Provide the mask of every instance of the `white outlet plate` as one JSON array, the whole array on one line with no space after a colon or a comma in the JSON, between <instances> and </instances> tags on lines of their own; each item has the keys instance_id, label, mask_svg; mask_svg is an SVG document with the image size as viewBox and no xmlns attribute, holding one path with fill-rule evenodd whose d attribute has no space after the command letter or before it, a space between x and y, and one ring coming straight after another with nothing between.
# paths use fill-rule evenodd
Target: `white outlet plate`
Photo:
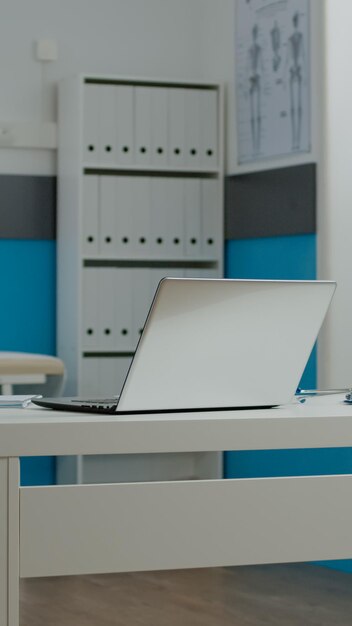
<instances>
[{"instance_id":1,"label":"white outlet plate","mask_svg":"<svg viewBox=\"0 0 352 626\"><path fill-rule=\"evenodd\" d=\"M57 147L57 125L53 123L11 122L0 122L0 148L10 147L11 148L31 148L54 149Z\"/></svg>"}]
</instances>

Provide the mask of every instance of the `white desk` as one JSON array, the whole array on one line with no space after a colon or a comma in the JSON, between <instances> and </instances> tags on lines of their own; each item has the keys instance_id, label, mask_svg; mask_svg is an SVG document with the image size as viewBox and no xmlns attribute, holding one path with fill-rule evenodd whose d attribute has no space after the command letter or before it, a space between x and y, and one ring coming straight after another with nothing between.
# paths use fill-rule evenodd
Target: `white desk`
<instances>
[{"instance_id":1,"label":"white desk","mask_svg":"<svg viewBox=\"0 0 352 626\"><path fill-rule=\"evenodd\" d=\"M207 451L261 449L343 447L352 446L352 406L343 405L336 397L317 399L283 408L249 411L186 413L120 417L54 412L37 409L0 409L0 626L18 626L18 590L20 577L251 564L289 562L352 557L352 476L327 476L143 483L34 487L19 487L18 456Z\"/></svg>"}]
</instances>

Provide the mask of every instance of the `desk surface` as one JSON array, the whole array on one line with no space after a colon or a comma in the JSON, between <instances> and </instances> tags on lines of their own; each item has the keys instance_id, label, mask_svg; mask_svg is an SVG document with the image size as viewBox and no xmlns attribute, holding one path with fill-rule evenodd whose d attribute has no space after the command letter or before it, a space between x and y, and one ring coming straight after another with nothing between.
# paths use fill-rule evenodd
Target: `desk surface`
<instances>
[{"instance_id":1,"label":"desk surface","mask_svg":"<svg viewBox=\"0 0 352 626\"><path fill-rule=\"evenodd\" d=\"M188 412L169 414L107 415L59 412L39 408L17 409L0 408L0 456L58 455L163 452L219 451L228 450L333 447L352 447L352 406L342 403L344 395L310 398L303 404L296 402L292 404L270 409Z\"/></svg>"}]
</instances>

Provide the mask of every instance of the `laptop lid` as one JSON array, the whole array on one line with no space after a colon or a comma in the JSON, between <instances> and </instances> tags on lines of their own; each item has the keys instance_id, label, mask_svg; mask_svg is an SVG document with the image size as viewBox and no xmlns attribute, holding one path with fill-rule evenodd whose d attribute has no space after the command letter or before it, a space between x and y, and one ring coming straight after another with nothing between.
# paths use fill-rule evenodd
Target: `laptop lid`
<instances>
[{"instance_id":1,"label":"laptop lid","mask_svg":"<svg viewBox=\"0 0 352 626\"><path fill-rule=\"evenodd\" d=\"M158 411L236 407L272 406L289 402L293 397L335 290L337 283L326 281L289 281L165 278L159 285L142 335L120 396L117 411Z\"/></svg>"}]
</instances>

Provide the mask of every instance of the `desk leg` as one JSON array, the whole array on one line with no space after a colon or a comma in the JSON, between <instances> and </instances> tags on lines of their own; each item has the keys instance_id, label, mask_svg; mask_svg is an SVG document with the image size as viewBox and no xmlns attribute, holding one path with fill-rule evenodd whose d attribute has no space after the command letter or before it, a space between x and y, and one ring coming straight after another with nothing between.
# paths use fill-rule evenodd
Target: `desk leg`
<instances>
[{"instance_id":1,"label":"desk leg","mask_svg":"<svg viewBox=\"0 0 352 626\"><path fill-rule=\"evenodd\" d=\"M0 626L19 626L19 460L16 458L0 458Z\"/></svg>"}]
</instances>

